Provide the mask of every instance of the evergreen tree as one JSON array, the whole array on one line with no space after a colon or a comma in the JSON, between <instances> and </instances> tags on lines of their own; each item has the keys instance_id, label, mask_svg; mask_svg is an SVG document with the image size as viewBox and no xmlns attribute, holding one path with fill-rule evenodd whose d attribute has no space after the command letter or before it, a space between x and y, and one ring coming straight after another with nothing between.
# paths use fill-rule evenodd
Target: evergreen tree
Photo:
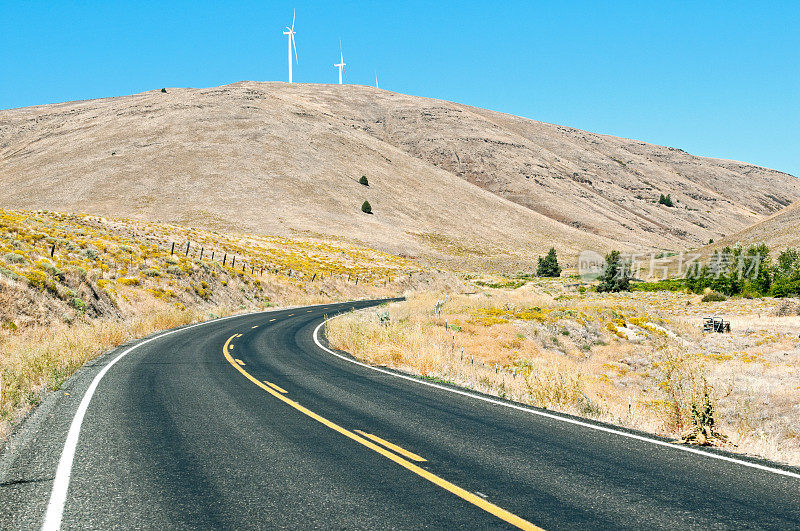
<instances>
[{"instance_id":1,"label":"evergreen tree","mask_svg":"<svg viewBox=\"0 0 800 531\"><path fill-rule=\"evenodd\" d=\"M556 252L554 248L551 248L545 257L539 257L538 259L537 276L544 277L559 277L562 270L558 263Z\"/></svg>"},{"instance_id":2,"label":"evergreen tree","mask_svg":"<svg viewBox=\"0 0 800 531\"><path fill-rule=\"evenodd\" d=\"M365 174L359 179L359 183L365 186L369 186L368 180Z\"/></svg>"},{"instance_id":3,"label":"evergreen tree","mask_svg":"<svg viewBox=\"0 0 800 531\"><path fill-rule=\"evenodd\" d=\"M613 250L605 257L606 266L604 272L599 278L600 282L597 288L597 292L609 292L630 291L630 281L631 277L630 264L621 258L619 251Z\"/></svg>"},{"instance_id":4,"label":"evergreen tree","mask_svg":"<svg viewBox=\"0 0 800 531\"><path fill-rule=\"evenodd\" d=\"M372 211L370 203L368 201L364 201L361 208L363 213L372 214Z\"/></svg>"}]
</instances>

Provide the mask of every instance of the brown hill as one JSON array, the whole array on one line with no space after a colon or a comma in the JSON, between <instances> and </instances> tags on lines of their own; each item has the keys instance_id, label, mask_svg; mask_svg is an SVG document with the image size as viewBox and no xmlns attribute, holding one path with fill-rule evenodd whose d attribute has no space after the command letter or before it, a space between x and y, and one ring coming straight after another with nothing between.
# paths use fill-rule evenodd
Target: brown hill
<instances>
[{"instance_id":1,"label":"brown hill","mask_svg":"<svg viewBox=\"0 0 800 531\"><path fill-rule=\"evenodd\" d=\"M766 219L703 248L703 254L710 254L713 250L740 244L745 247L753 244L766 243L775 254L789 247L800 248L800 200Z\"/></svg>"},{"instance_id":2,"label":"brown hill","mask_svg":"<svg viewBox=\"0 0 800 531\"><path fill-rule=\"evenodd\" d=\"M744 228L800 198L800 182L789 174L736 162L695 157L680 150L581 131L443 101L403 95L361 86L243 82L210 89L171 89L122 97L0 111L0 207L75 211L197 225L216 229L278 234L319 234L363 243L398 253L485 258L507 254L527 259L553 245L571 255L585 248L604 249L611 247L677 249L697 245ZM670 208L654 203L660 193L669 193L677 207ZM363 214L359 209L366 198L372 204L374 215ZM369 177L370 187L357 184L361 174Z\"/></svg>"}]
</instances>

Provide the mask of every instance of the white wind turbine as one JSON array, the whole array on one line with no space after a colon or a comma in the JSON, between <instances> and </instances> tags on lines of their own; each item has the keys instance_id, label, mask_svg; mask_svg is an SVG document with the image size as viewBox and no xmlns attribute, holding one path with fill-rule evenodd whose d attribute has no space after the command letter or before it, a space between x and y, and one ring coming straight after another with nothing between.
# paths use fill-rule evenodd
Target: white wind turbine
<instances>
[{"instance_id":1,"label":"white wind turbine","mask_svg":"<svg viewBox=\"0 0 800 531\"><path fill-rule=\"evenodd\" d=\"M289 83L292 83L292 50L294 46L294 54L295 60L299 62L297 59L297 54L296 50L294 26L295 22L295 11L293 11L293 19L291 28L288 26L286 27L287 31L284 31L283 34L288 36L288 63L289 79Z\"/></svg>"},{"instance_id":2,"label":"white wind turbine","mask_svg":"<svg viewBox=\"0 0 800 531\"><path fill-rule=\"evenodd\" d=\"M340 43L340 63L336 64L333 65L338 68L339 72L339 83L341 86L342 82L342 77L344 69L346 65L343 60L343 57L341 45L341 40Z\"/></svg>"},{"instance_id":3,"label":"white wind turbine","mask_svg":"<svg viewBox=\"0 0 800 531\"><path fill-rule=\"evenodd\" d=\"M378 80L377 72L375 70L375 87L379 89Z\"/></svg>"}]
</instances>

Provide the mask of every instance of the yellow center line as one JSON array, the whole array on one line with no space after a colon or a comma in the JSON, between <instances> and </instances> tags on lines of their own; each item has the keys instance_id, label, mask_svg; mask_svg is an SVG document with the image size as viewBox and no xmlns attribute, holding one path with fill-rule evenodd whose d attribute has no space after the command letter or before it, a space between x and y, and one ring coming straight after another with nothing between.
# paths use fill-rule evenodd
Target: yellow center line
<instances>
[{"instance_id":1,"label":"yellow center line","mask_svg":"<svg viewBox=\"0 0 800 531\"><path fill-rule=\"evenodd\" d=\"M228 351L230 343L236 336L234 335L228 339L223 348L223 355L231 365L252 382L283 402L327 427L380 454L416 474L497 517L519 528L532 531L542 529L514 514L493 504L482 498L420 467L398 455L344 428L308 409L257 379L236 363Z\"/></svg>"},{"instance_id":2,"label":"yellow center line","mask_svg":"<svg viewBox=\"0 0 800 531\"><path fill-rule=\"evenodd\" d=\"M258 328L258 325L254 325L256 326L253 326L250 328L254 329Z\"/></svg>"},{"instance_id":3,"label":"yellow center line","mask_svg":"<svg viewBox=\"0 0 800 531\"><path fill-rule=\"evenodd\" d=\"M274 319L270 319L270 322L272 322L276 320L276 318L272 318Z\"/></svg>"},{"instance_id":4,"label":"yellow center line","mask_svg":"<svg viewBox=\"0 0 800 531\"><path fill-rule=\"evenodd\" d=\"M276 390L284 394L288 393L289 392L285 390L276 384L273 383L265 380L264 382Z\"/></svg>"},{"instance_id":5,"label":"yellow center line","mask_svg":"<svg viewBox=\"0 0 800 531\"><path fill-rule=\"evenodd\" d=\"M412 460L419 462L424 462L427 460L420 456L386 440L375 435L358 430L354 430L355 432L368 438Z\"/></svg>"},{"instance_id":6,"label":"yellow center line","mask_svg":"<svg viewBox=\"0 0 800 531\"><path fill-rule=\"evenodd\" d=\"M311 313L313 311L311 310L307 310L307 313Z\"/></svg>"},{"instance_id":7,"label":"yellow center line","mask_svg":"<svg viewBox=\"0 0 800 531\"><path fill-rule=\"evenodd\" d=\"M242 366L246 365L245 364L243 361L237 358L236 360L235 358L235 362Z\"/></svg>"},{"instance_id":8,"label":"yellow center line","mask_svg":"<svg viewBox=\"0 0 800 531\"><path fill-rule=\"evenodd\" d=\"M289 317L294 316L294 314L288 314Z\"/></svg>"}]
</instances>

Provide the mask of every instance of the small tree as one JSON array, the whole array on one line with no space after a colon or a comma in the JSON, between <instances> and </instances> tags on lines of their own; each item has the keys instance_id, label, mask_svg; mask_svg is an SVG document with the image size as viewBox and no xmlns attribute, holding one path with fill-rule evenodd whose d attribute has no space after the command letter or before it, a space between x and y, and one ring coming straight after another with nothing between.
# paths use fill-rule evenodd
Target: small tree
<instances>
[{"instance_id":1,"label":"small tree","mask_svg":"<svg viewBox=\"0 0 800 531\"><path fill-rule=\"evenodd\" d=\"M167 92L166 88L162 88L161 91L163 93L167 93Z\"/></svg>"},{"instance_id":2,"label":"small tree","mask_svg":"<svg viewBox=\"0 0 800 531\"><path fill-rule=\"evenodd\" d=\"M370 203L368 201L364 201L361 208L362 212L369 214L372 214L372 211Z\"/></svg>"},{"instance_id":3,"label":"small tree","mask_svg":"<svg viewBox=\"0 0 800 531\"><path fill-rule=\"evenodd\" d=\"M609 292L630 291L630 280L631 276L630 265L627 261L621 259L619 251L614 250L606 256L605 260L606 264L604 272L599 278L600 282L597 288L597 292Z\"/></svg>"},{"instance_id":4,"label":"small tree","mask_svg":"<svg viewBox=\"0 0 800 531\"><path fill-rule=\"evenodd\" d=\"M360 185L369 186L368 180L366 176L367 175L362 175L362 176L359 180Z\"/></svg>"},{"instance_id":5,"label":"small tree","mask_svg":"<svg viewBox=\"0 0 800 531\"><path fill-rule=\"evenodd\" d=\"M668 207L673 207L674 205L671 199L670 194L665 195L661 193L658 203L662 205L664 205Z\"/></svg>"},{"instance_id":6,"label":"small tree","mask_svg":"<svg viewBox=\"0 0 800 531\"><path fill-rule=\"evenodd\" d=\"M538 259L537 276L544 277L559 277L561 273L561 269L558 263L556 252L554 248L551 248L545 257L539 257Z\"/></svg>"}]
</instances>

